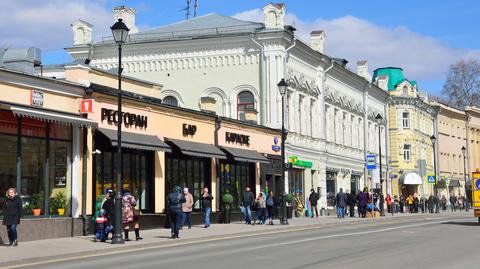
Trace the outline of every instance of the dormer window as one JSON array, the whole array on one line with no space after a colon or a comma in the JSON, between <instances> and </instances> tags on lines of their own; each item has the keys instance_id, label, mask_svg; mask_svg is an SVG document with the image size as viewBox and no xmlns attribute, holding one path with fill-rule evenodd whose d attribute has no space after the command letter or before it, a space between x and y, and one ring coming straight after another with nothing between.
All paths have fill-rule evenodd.
<instances>
[{"instance_id":1,"label":"dormer window","mask_svg":"<svg viewBox=\"0 0 480 269\"><path fill-rule=\"evenodd\" d=\"M408 87L407 86L403 86L402 95L406 96L407 94L408 96Z\"/></svg>"}]
</instances>

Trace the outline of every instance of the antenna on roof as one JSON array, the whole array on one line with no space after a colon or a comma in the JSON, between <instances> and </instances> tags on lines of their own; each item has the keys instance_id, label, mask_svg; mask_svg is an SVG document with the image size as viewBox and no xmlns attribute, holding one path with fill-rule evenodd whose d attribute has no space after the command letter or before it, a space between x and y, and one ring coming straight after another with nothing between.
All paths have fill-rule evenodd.
<instances>
[{"instance_id":1,"label":"antenna on roof","mask_svg":"<svg viewBox=\"0 0 480 269\"><path fill-rule=\"evenodd\" d=\"M190 11L190 1L192 0L186 0L186 8L184 9L186 12L186 17L187 21L189 19Z\"/></svg>"},{"instance_id":2,"label":"antenna on roof","mask_svg":"<svg viewBox=\"0 0 480 269\"><path fill-rule=\"evenodd\" d=\"M197 17L198 7L198 0L195 0L194 5L194 18Z\"/></svg>"}]
</instances>

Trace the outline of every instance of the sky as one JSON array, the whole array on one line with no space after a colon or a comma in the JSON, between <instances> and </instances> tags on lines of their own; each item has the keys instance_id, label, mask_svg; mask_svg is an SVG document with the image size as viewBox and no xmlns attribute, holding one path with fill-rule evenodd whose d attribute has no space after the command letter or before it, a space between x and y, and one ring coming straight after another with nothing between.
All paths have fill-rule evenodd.
<instances>
[{"instance_id":1,"label":"sky","mask_svg":"<svg viewBox=\"0 0 480 269\"><path fill-rule=\"evenodd\" d=\"M285 0L287 13L286 23L297 27L297 37L308 42L308 34L313 30L324 30L326 34L325 51L327 55L348 59L350 69L355 69L355 63L359 60L368 60L370 73L377 67L393 66L402 67L407 78L411 80L417 80L421 89L439 95L449 66L459 60L472 58L480 60L480 35L477 21L480 16L480 0L408 0L386 1L370 0L366 1L350 0ZM112 0L0 0L0 17L2 21L0 29L0 47L25 47L34 46L42 49L42 59L44 64L64 63L71 60L64 48L72 45L73 35L69 25L78 18L94 24L94 39L98 40L110 34L109 26L113 24L112 8L121 4L137 9L136 25L141 30L184 20L186 0L132 0L128 1ZM198 15L217 13L247 20L263 21L263 14L261 8L270 2L261 0L199 0ZM194 0L191 0L192 12Z\"/></svg>"}]
</instances>

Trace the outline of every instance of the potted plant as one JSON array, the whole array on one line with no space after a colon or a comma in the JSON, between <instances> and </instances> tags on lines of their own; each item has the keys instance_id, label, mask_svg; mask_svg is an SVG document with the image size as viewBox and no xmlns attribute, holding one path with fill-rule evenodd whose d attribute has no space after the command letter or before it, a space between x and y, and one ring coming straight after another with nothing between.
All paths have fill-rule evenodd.
<instances>
[{"instance_id":1,"label":"potted plant","mask_svg":"<svg viewBox=\"0 0 480 269\"><path fill-rule=\"evenodd\" d=\"M41 207L43 203L42 202L43 194L39 193L37 194L33 194L30 199L28 207L31 208L34 216L40 216L41 212Z\"/></svg>"},{"instance_id":2,"label":"potted plant","mask_svg":"<svg viewBox=\"0 0 480 269\"><path fill-rule=\"evenodd\" d=\"M292 206L291 203L293 202L294 198L293 194L289 193L287 195L286 193L285 199L287 203L287 218L290 219L292 218L293 212Z\"/></svg>"},{"instance_id":3,"label":"potted plant","mask_svg":"<svg viewBox=\"0 0 480 269\"><path fill-rule=\"evenodd\" d=\"M227 193L222 196L222 201L224 205L223 213L223 217L224 223L229 224L231 220L231 205L233 202L233 197L231 194Z\"/></svg>"},{"instance_id":4,"label":"potted plant","mask_svg":"<svg viewBox=\"0 0 480 269\"><path fill-rule=\"evenodd\" d=\"M65 213L65 208L67 204L67 199L64 191L58 191L51 199L51 207L53 212L57 211L58 213L58 215L63 216Z\"/></svg>"}]
</instances>

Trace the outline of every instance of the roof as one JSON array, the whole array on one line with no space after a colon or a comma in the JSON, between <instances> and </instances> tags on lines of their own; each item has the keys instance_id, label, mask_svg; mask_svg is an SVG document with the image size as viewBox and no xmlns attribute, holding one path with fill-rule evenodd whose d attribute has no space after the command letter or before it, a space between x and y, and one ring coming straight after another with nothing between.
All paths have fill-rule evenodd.
<instances>
[{"instance_id":1,"label":"roof","mask_svg":"<svg viewBox=\"0 0 480 269\"><path fill-rule=\"evenodd\" d=\"M255 22L240 20L235 18L214 13L206 15L166 25L132 34L129 34L130 42L135 42L155 40L163 40L193 37L229 34L250 33L264 28L264 24ZM103 40L106 42L113 42L112 38L110 37Z\"/></svg>"},{"instance_id":2,"label":"roof","mask_svg":"<svg viewBox=\"0 0 480 269\"><path fill-rule=\"evenodd\" d=\"M377 77L384 75L388 76L388 91L390 91L395 90L395 86L404 81L405 79L403 72L403 69L398 67L386 67L384 68L379 68L375 70L373 74L372 79L373 83L375 81Z\"/></svg>"}]
</instances>

